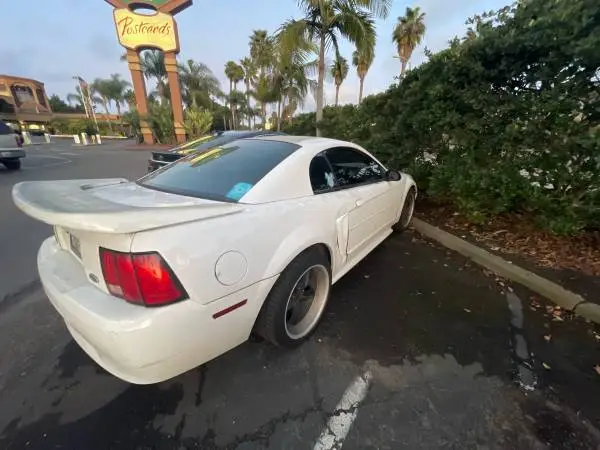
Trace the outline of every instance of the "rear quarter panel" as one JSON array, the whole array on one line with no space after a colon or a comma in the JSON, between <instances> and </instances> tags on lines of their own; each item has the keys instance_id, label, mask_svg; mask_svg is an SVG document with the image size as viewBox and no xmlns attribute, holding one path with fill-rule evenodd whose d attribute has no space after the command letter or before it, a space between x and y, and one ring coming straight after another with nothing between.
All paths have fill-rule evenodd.
<instances>
[{"instance_id":1,"label":"rear quarter panel","mask_svg":"<svg viewBox=\"0 0 600 450\"><path fill-rule=\"evenodd\" d=\"M243 213L209 220L194 222L135 234L131 247L133 252L157 251L164 257L179 279L193 301L206 304L258 282L277 275L301 252L312 245L322 243L330 249L334 268L338 263L340 257L337 247L337 235L335 219L340 207L340 201L324 195L303 199L259 205L248 205ZM228 286L220 283L215 274L216 264L220 257L227 252L237 252L243 255L246 261L245 275L237 282Z\"/></svg>"}]
</instances>

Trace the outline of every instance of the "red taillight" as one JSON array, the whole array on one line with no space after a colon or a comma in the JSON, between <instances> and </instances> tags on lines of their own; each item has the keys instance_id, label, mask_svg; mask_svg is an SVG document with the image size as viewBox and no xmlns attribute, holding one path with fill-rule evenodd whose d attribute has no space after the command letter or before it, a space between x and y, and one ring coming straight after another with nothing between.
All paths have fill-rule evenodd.
<instances>
[{"instance_id":1,"label":"red taillight","mask_svg":"<svg viewBox=\"0 0 600 450\"><path fill-rule=\"evenodd\" d=\"M172 303L186 298L187 294L167 264L157 252L136 254L118 252L106 249L100 247L100 259L105 282L110 293L132 303L143 304L149 306L157 306Z\"/></svg>"}]
</instances>

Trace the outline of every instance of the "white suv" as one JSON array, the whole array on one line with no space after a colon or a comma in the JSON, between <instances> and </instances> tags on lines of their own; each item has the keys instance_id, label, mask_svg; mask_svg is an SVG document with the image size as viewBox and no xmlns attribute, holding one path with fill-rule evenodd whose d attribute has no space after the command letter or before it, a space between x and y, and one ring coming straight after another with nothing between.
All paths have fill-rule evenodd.
<instances>
[{"instance_id":1,"label":"white suv","mask_svg":"<svg viewBox=\"0 0 600 450\"><path fill-rule=\"evenodd\" d=\"M0 120L0 163L4 164L8 170L16 170L20 169L21 163L20 158L25 157L25 151L20 146L18 142L20 135L5 123Z\"/></svg>"}]
</instances>

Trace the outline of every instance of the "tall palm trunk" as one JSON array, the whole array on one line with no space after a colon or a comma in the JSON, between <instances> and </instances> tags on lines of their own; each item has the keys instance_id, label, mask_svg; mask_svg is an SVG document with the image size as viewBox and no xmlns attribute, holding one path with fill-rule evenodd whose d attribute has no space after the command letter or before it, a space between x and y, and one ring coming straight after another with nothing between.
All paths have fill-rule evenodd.
<instances>
[{"instance_id":1,"label":"tall palm trunk","mask_svg":"<svg viewBox=\"0 0 600 450\"><path fill-rule=\"evenodd\" d=\"M284 122L284 118L286 107L289 105L290 101L288 94L287 94L282 97L282 104L280 118L280 122L282 123Z\"/></svg>"},{"instance_id":2,"label":"tall palm trunk","mask_svg":"<svg viewBox=\"0 0 600 450\"><path fill-rule=\"evenodd\" d=\"M111 132L113 131L112 124L108 116L110 115L108 102L107 100L103 98L102 100L103 106L105 110L106 114L106 120L109 128Z\"/></svg>"},{"instance_id":3,"label":"tall palm trunk","mask_svg":"<svg viewBox=\"0 0 600 450\"><path fill-rule=\"evenodd\" d=\"M248 127L249 129L253 129L251 122L250 105L250 84L248 80L246 83L246 96L247 102L248 118Z\"/></svg>"},{"instance_id":4,"label":"tall palm trunk","mask_svg":"<svg viewBox=\"0 0 600 450\"><path fill-rule=\"evenodd\" d=\"M400 79L402 79L404 75L408 61L408 58L401 58L401 66L400 75Z\"/></svg>"},{"instance_id":5,"label":"tall palm trunk","mask_svg":"<svg viewBox=\"0 0 600 450\"><path fill-rule=\"evenodd\" d=\"M230 86L229 93L229 106L231 113L231 120L230 124L233 125L229 128L232 129L233 129L234 117L234 113L232 103L232 97L233 83L232 79L229 79L229 88Z\"/></svg>"},{"instance_id":6,"label":"tall palm trunk","mask_svg":"<svg viewBox=\"0 0 600 450\"><path fill-rule=\"evenodd\" d=\"M120 101L116 100L115 101L116 108L117 110L117 114L119 117L119 130L122 134L124 128L123 125L123 120L121 114L121 108Z\"/></svg>"},{"instance_id":7,"label":"tall palm trunk","mask_svg":"<svg viewBox=\"0 0 600 450\"><path fill-rule=\"evenodd\" d=\"M358 103L360 104L362 102L363 92L364 81L365 77L363 76L361 77L360 78L359 96L359 98Z\"/></svg>"},{"instance_id":8,"label":"tall palm trunk","mask_svg":"<svg viewBox=\"0 0 600 450\"><path fill-rule=\"evenodd\" d=\"M336 108L338 106L339 98L339 93L340 85L338 84L336 84L336 89L335 104Z\"/></svg>"},{"instance_id":9,"label":"tall palm trunk","mask_svg":"<svg viewBox=\"0 0 600 450\"><path fill-rule=\"evenodd\" d=\"M261 102L261 117L263 125L263 130L266 130L266 104L265 102Z\"/></svg>"},{"instance_id":10,"label":"tall palm trunk","mask_svg":"<svg viewBox=\"0 0 600 450\"><path fill-rule=\"evenodd\" d=\"M281 97L278 101L278 104L277 109L278 107L277 114L277 131L281 131L281 122L282 104L282 100Z\"/></svg>"},{"instance_id":11,"label":"tall palm trunk","mask_svg":"<svg viewBox=\"0 0 600 450\"><path fill-rule=\"evenodd\" d=\"M323 117L324 76L325 74L325 36L323 33L320 38L319 58L318 67L317 95L316 102L316 136L319 137L321 136L321 132L319 124Z\"/></svg>"},{"instance_id":12,"label":"tall palm trunk","mask_svg":"<svg viewBox=\"0 0 600 450\"><path fill-rule=\"evenodd\" d=\"M237 103L234 107L234 105L231 106L232 111L233 123L233 129L236 130L238 129L237 110ZM233 85L233 91L236 92L237 90L237 82L234 82Z\"/></svg>"}]
</instances>

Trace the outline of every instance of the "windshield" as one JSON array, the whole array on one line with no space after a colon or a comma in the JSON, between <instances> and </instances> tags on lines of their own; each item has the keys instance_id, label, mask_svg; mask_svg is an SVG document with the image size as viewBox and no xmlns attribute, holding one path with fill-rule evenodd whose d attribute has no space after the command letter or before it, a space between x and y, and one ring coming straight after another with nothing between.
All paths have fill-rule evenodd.
<instances>
[{"instance_id":1,"label":"windshield","mask_svg":"<svg viewBox=\"0 0 600 450\"><path fill-rule=\"evenodd\" d=\"M176 194L222 201L237 202L241 200L244 195L268 173L286 158L300 147L295 144L277 141L253 139L240 139L202 153L194 153L147 175L138 180L138 184L153 189Z\"/></svg>"}]
</instances>

